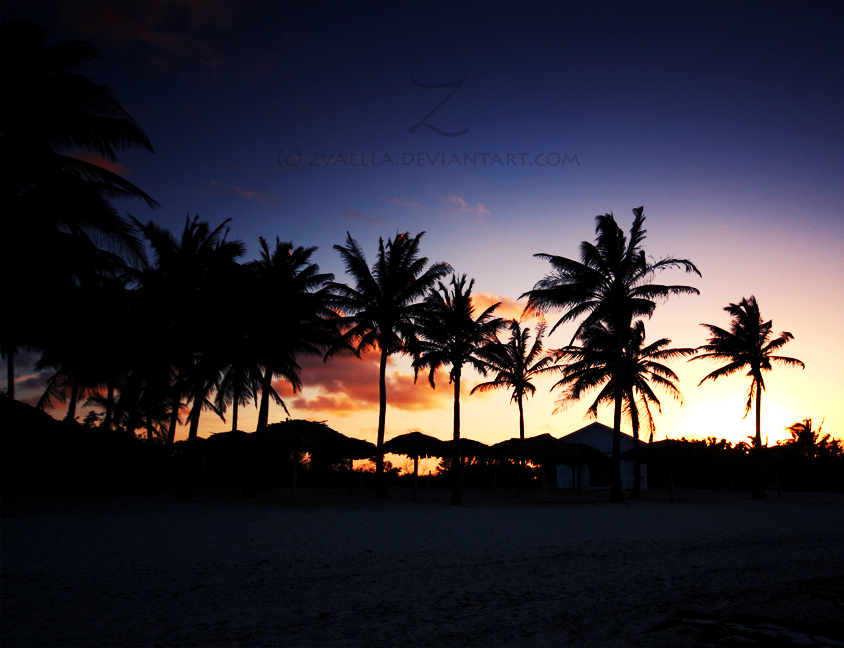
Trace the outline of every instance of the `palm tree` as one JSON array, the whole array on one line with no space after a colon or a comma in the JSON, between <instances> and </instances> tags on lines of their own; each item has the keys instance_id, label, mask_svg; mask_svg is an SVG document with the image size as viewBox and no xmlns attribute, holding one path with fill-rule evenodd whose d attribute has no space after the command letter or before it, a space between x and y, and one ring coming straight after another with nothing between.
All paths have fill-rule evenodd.
<instances>
[{"instance_id":1,"label":"palm tree","mask_svg":"<svg viewBox=\"0 0 844 648\"><path fill-rule=\"evenodd\" d=\"M517 404L519 411L519 438L524 439L525 435L523 402L535 393L536 389L531 381L540 376L559 371L552 356L543 354L543 338L546 328L545 323L539 323L533 343L530 347L530 328L522 329L519 321L514 319L510 323L510 339L505 343L498 343L489 349L490 353L487 360L488 368L496 374L492 381L480 383L471 390L470 395L476 392L486 392L504 388L512 390L511 401Z\"/></svg>"},{"instance_id":2,"label":"palm tree","mask_svg":"<svg viewBox=\"0 0 844 648\"><path fill-rule=\"evenodd\" d=\"M385 242L380 238L376 259L370 268L360 244L347 233L346 245L335 245L334 249L341 255L347 272L355 282L355 287L332 282L330 288L334 295L332 303L343 316L339 321L343 331L338 343L328 352L327 357L351 347L357 355L376 348L380 350L379 381L379 409L376 464L377 498L389 498L384 478L383 448L386 418L386 364L389 356L398 353L413 353L412 345L417 336L418 322L429 306L423 300L428 293L452 268L446 263L440 262L428 266L428 258L419 256L419 245L424 231L413 237L404 232Z\"/></svg>"},{"instance_id":3,"label":"palm tree","mask_svg":"<svg viewBox=\"0 0 844 648\"><path fill-rule=\"evenodd\" d=\"M272 385L273 378L278 377L288 380L296 393L301 387L300 368L296 361L301 354L320 355L336 340L335 322L338 315L330 308L330 290L327 285L334 279L334 274L320 273L319 266L309 260L317 248L293 247L292 242L282 242L277 238L272 252L265 238L260 237L260 258L248 265L255 279L255 294L252 306L253 320L251 348L259 365L263 366L260 381L261 397L257 427L258 432L265 429L268 423L270 397L287 411L286 406Z\"/></svg>"},{"instance_id":4,"label":"palm tree","mask_svg":"<svg viewBox=\"0 0 844 648\"><path fill-rule=\"evenodd\" d=\"M46 29L29 24L5 23L0 26L0 85L4 89L0 118L4 162L0 193L4 232L0 244L0 272L4 285L4 322L0 351L8 361L10 396L14 394L13 367L15 354L20 347L42 347L49 342L51 312L67 310L75 296L70 294L82 276L106 262L100 244L137 262L146 257L138 232L110 205L110 199L124 197L141 198L152 208L159 206L147 194L115 173L62 152L76 149L116 161L116 150L138 148L153 151L147 135L117 101L112 91L74 72L80 65L100 55L90 42L74 41L48 45ZM48 288L52 296L49 302L35 298ZM26 273L14 272L21 267L29 267ZM64 302L57 305L55 298L65 296ZM32 258L40 259L39 264L31 265Z\"/></svg>"},{"instance_id":5,"label":"palm tree","mask_svg":"<svg viewBox=\"0 0 844 648\"><path fill-rule=\"evenodd\" d=\"M546 328L545 322L539 324L533 344L529 346L530 336L530 328L522 329L519 320L512 320L510 324L510 338L507 343L497 343L490 348L488 363L489 369L495 372L495 378L491 381L478 384L471 390L470 395L476 392L486 392L502 388L512 389L511 402L517 402L519 413L519 438L523 440L525 436L523 401L535 393L536 389L531 381L540 376L559 371L559 367L555 364L552 356L543 354L543 345L542 341ZM524 476L524 461L519 466L519 479L523 484Z\"/></svg>"},{"instance_id":6,"label":"palm tree","mask_svg":"<svg viewBox=\"0 0 844 648\"><path fill-rule=\"evenodd\" d=\"M497 342L496 334L505 325L505 321L492 315L501 302L493 304L476 317L471 293L474 283L473 279L466 286L466 274L459 277L452 275L449 288L440 282L435 290L430 293L426 300L427 310L422 316L418 346L418 354L413 363L415 372L425 368L429 369L429 384L435 388L435 371L442 366L450 366L449 382L453 384L454 394L453 426L454 454L451 467L453 486L451 505L462 505L459 470L461 462L460 443L460 384L463 366L467 363L485 376L490 348Z\"/></svg>"},{"instance_id":7,"label":"palm tree","mask_svg":"<svg viewBox=\"0 0 844 648\"><path fill-rule=\"evenodd\" d=\"M668 348L672 340L664 338L645 346L645 328L643 320L637 320L629 331L629 339L625 345L623 399L624 410L630 420L634 439L634 447L638 447L640 426L643 420L648 426L651 442L656 428L652 412L652 406L661 414L661 403L651 386L651 382L660 387L682 405L683 397L675 383L680 379L671 369L660 362L694 354L696 350L689 348ZM561 389L563 393L558 399L556 412L566 409L593 390L600 388L599 393L587 411L587 417L596 418L599 406L613 404L615 400L615 335L602 321L583 330L579 337L580 345L570 345L554 351L558 360L567 361L562 370L563 378L552 387ZM633 497L640 496L640 463L637 458L634 467Z\"/></svg>"},{"instance_id":8,"label":"palm tree","mask_svg":"<svg viewBox=\"0 0 844 648\"><path fill-rule=\"evenodd\" d=\"M806 418L801 422L796 422L784 429L791 434L791 440L787 441L785 445L791 445L803 455L809 458L813 458L828 447L830 444L830 434L820 436L825 418L819 427L815 431L811 418Z\"/></svg>"},{"instance_id":9,"label":"palm tree","mask_svg":"<svg viewBox=\"0 0 844 648\"><path fill-rule=\"evenodd\" d=\"M259 367L248 357L234 356L225 370L217 390L215 398L215 405L222 412L227 411L228 407L232 407L232 431L238 431L238 415L239 407L247 405L250 401L254 400L257 406L262 376Z\"/></svg>"},{"instance_id":10,"label":"palm tree","mask_svg":"<svg viewBox=\"0 0 844 648\"><path fill-rule=\"evenodd\" d=\"M680 294L699 294L698 290L690 286L653 284L654 276L663 270L681 268L690 273L701 274L689 260L668 257L652 262L647 259L642 244L645 238L643 206L633 209L634 219L627 239L611 213L596 217L596 239L595 244L585 241L580 244L581 261L543 253L534 255L550 262L554 271L535 284L534 288L523 295L528 297L527 309L540 313L563 311L551 332L564 323L583 318L572 337L572 343L586 327L603 321L614 333L614 369L615 373L613 455L611 502L624 502L620 468L620 429L623 406L624 364L625 345L633 320L638 317L650 317L656 308L656 301Z\"/></svg>"},{"instance_id":11,"label":"palm tree","mask_svg":"<svg viewBox=\"0 0 844 648\"><path fill-rule=\"evenodd\" d=\"M726 364L707 375L700 381L699 385L708 380L714 380L746 370L751 380L746 400L744 418L749 414L755 399L756 411L755 453L757 457L759 472L759 486L753 492L753 498L765 498L762 456L761 415L761 394L765 387L763 373L772 370L772 363L788 366L806 367L803 362L794 358L772 355L794 338L790 332L783 332L774 339L772 331L772 319L766 322L762 319L756 299L752 294L749 298L742 298L739 304L731 303L723 309L731 315L730 329L726 330L710 324L700 324L711 333L707 343L697 348L698 355L690 360L708 359Z\"/></svg>"},{"instance_id":12,"label":"palm tree","mask_svg":"<svg viewBox=\"0 0 844 648\"><path fill-rule=\"evenodd\" d=\"M154 255L154 266L139 272L138 279L148 304L160 304L159 326L163 329L162 339L163 351L174 369L170 427L167 440L173 437L182 399L185 395L190 403L188 445L188 469L183 486L183 495L189 495L193 453L202 409L209 409L223 417L209 397L218 388L224 369L230 363L226 351L226 341L233 334L230 325L234 318L220 313L219 296L233 293L241 275L236 259L246 252L244 244L238 240L226 240L230 218L212 230L207 222L188 216L179 240L169 231L151 222L145 225L135 221L149 241Z\"/></svg>"}]
</instances>

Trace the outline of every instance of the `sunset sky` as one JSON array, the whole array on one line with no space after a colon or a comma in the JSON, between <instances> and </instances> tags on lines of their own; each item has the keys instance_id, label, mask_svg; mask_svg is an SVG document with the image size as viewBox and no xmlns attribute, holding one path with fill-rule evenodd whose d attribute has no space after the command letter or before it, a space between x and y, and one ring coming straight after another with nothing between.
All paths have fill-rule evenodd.
<instances>
[{"instance_id":1,"label":"sunset sky","mask_svg":"<svg viewBox=\"0 0 844 648\"><path fill-rule=\"evenodd\" d=\"M313 260L341 281L347 280L335 246L350 232L373 258L379 236L425 231L422 253L476 279L479 306L502 300L501 316L518 317L525 303L515 301L551 269L535 252L577 257L579 242L594 239L595 215L611 212L626 231L639 204L645 206L648 253L657 258L670 255L694 261L703 277L667 272L659 281L693 284L702 294L670 298L646 324L649 341L668 336L675 346L699 346L707 340L702 322L728 327L727 304L755 294L764 318L795 337L781 352L804 361L806 370L776 367L767 377L762 403L763 436L771 443L788 436L783 428L808 416L838 439L844 437L842 398L844 355L844 58L841 4L706 3L392 4L113 2L2 3L2 21L25 20L51 28L54 40L87 39L99 46L103 57L79 71L110 88L151 138L156 153L126 152L117 170L162 204L155 212L140 202L119 202L120 211L180 231L188 213L216 225L231 217L230 237L247 243L246 261L257 255L259 236L319 248ZM346 435L374 440L377 424L377 357L303 362L303 393L284 392L292 417L324 421ZM716 436L739 442L754 432L753 415L742 421L748 379L742 376L696 385L716 364L674 362L686 403L681 407L665 395L656 438ZM394 358L389 368L387 438L412 430L450 438L452 397L445 371L433 391L422 375L415 385L408 359ZM518 434L518 412L506 393L468 396L480 377L468 371L462 398L462 435L491 444ZM538 394L526 404L526 434L564 435L585 425L589 399L555 416L551 378L537 381ZM18 397L37 399L46 378L21 365ZM454 87L419 88L462 80L460 87L426 122L451 138L424 126L410 132ZM547 342L548 347L567 345L575 327L565 324ZM206 412L200 434L226 430L228 425ZM251 406L241 411L241 429L253 431L258 413ZM598 420L612 425L612 410L603 409ZM269 420L285 417L278 407Z\"/></svg>"}]
</instances>

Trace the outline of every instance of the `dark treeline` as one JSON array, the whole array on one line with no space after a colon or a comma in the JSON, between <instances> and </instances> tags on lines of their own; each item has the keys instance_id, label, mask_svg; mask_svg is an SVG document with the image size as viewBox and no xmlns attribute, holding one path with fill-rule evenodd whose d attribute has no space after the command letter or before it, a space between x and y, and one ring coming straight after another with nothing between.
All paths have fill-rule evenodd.
<instances>
[{"instance_id":1,"label":"dark treeline","mask_svg":"<svg viewBox=\"0 0 844 648\"><path fill-rule=\"evenodd\" d=\"M2 24L0 30L2 85L2 247L0 261L4 304L0 348L8 366L7 397L15 401L15 358L23 349L38 352L37 370L51 372L38 406L41 411L67 405L63 462L79 460L78 470L110 481L121 460L89 449L114 447L151 462L149 476L132 484L170 482L179 473L184 494L210 474L198 434L201 417L211 414L239 429L239 409L253 402L259 411L255 433L268 428L271 401L288 410L276 388L280 380L297 392L307 385L300 359L379 352L379 406L375 478L378 497L388 497L384 453L387 408L386 367L390 355L406 354L434 388L436 371L446 368L453 391L452 504L460 504L462 472L460 397L463 367L492 377L480 390L508 389L519 409L519 438L524 439L523 408L536 376L558 374L559 407L568 407L590 394L597 394L586 414L595 417L600 406L613 407L612 502L624 501L620 472L620 430L626 416L638 445L640 428L654 432L653 410L662 408L653 386L682 402L676 374L662 362L688 355L722 363L704 381L743 371L752 379L745 414L756 404L755 464L757 497L770 485L760 424L763 377L775 363L803 367L798 359L773 355L794 336L785 332L775 337L752 296L725 308L731 318L729 330L706 324L710 339L697 349L672 349L667 338L646 344L645 324L660 300L699 293L693 286L654 283L664 269L701 275L691 260L666 256L655 262L645 251L644 208L638 207L627 235L611 213L596 217L595 242L581 242L579 260L541 252L552 270L525 293L529 313L557 317L548 333L569 322L576 327L567 347L544 351L544 324L534 331L495 316L496 304L476 314L472 294L474 280L455 273L447 262L431 262L421 254L421 234L400 233L380 242L371 264L351 234L333 249L344 262L348 283L338 282L311 261L316 248L260 237L258 258L245 261L246 243L229 237L228 220L216 226L189 214L180 233L116 212L112 198L136 198L158 207L141 189L103 168L68 155L67 151L83 151L116 162L117 151L134 148L152 152L151 141L109 90L76 73L78 66L100 54L90 42L49 43L46 30L32 25ZM60 436L59 428L35 419L10 419L4 406L3 441L19 435L15 453L38 453L37 435ZM177 426L188 426L187 444L176 447ZM108 470L91 467L93 455L112 466ZM78 426L78 406L94 408Z\"/></svg>"}]
</instances>

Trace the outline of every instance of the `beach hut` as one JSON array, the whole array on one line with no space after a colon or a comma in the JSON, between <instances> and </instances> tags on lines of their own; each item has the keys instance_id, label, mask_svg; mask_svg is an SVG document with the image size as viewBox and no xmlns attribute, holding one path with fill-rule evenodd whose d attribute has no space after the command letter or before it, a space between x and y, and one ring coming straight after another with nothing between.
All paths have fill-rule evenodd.
<instances>
[{"instance_id":1,"label":"beach hut","mask_svg":"<svg viewBox=\"0 0 844 648\"><path fill-rule=\"evenodd\" d=\"M581 443L597 449L607 457L611 459L613 429L597 421L560 438L565 442L575 444ZM582 480L584 487L594 490L610 489L611 462L590 462L582 468ZM557 484L562 487L575 482L574 467L561 463L557 468ZM632 490L634 482L634 462L623 460L621 466L622 482L625 489ZM621 432L621 455L634 448L634 440L632 436ZM640 486L641 490L647 490L647 466L643 463L641 467L641 477ZM646 444L640 439L640 445Z\"/></svg>"}]
</instances>

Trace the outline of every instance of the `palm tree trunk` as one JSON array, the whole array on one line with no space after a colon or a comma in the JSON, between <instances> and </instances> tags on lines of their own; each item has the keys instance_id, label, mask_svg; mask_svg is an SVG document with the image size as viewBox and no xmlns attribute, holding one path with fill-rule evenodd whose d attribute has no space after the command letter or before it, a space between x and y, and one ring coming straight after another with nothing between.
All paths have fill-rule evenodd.
<instances>
[{"instance_id":1,"label":"palm tree trunk","mask_svg":"<svg viewBox=\"0 0 844 648\"><path fill-rule=\"evenodd\" d=\"M175 375L173 386L172 385L173 393L169 424L167 433L166 446L169 452L173 446L175 438L175 431L178 421L178 417L181 404L181 396L179 384L179 374L178 369L174 369Z\"/></svg>"},{"instance_id":2,"label":"palm tree trunk","mask_svg":"<svg viewBox=\"0 0 844 648\"><path fill-rule=\"evenodd\" d=\"M516 496L519 497L521 492L525 490L525 460L519 460L517 479L517 485ZM517 400L519 410L520 438L523 441L525 437L522 398L520 394Z\"/></svg>"},{"instance_id":3,"label":"palm tree trunk","mask_svg":"<svg viewBox=\"0 0 844 648\"><path fill-rule=\"evenodd\" d=\"M413 490L413 501L417 501L418 497L418 467L419 457L414 455L414 467Z\"/></svg>"},{"instance_id":4,"label":"palm tree trunk","mask_svg":"<svg viewBox=\"0 0 844 648\"><path fill-rule=\"evenodd\" d=\"M269 395L272 388L272 383L273 369L268 363L262 380L261 397L258 420L257 422L256 431L261 431L265 429L268 423Z\"/></svg>"},{"instance_id":5,"label":"palm tree trunk","mask_svg":"<svg viewBox=\"0 0 844 648\"><path fill-rule=\"evenodd\" d=\"M758 471L758 487L753 491L752 496L755 499L766 498L762 448L761 429L761 381L756 380L756 404L755 421L756 425L755 448L755 452Z\"/></svg>"},{"instance_id":6,"label":"palm tree trunk","mask_svg":"<svg viewBox=\"0 0 844 648\"><path fill-rule=\"evenodd\" d=\"M114 400L114 387L113 382L109 381L107 388L106 409L103 424L103 429L110 430L112 425L112 416Z\"/></svg>"},{"instance_id":7,"label":"palm tree trunk","mask_svg":"<svg viewBox=\"0 0 844 648\"><path fill-rule=\"evenodd\" d=\"M624 389L624 361L623 338L627 335L630 325L622 326L617 322L615 331L616 345L616 359L614 399L613 449L611 473L611 496L610 501L614 503L625 503L621 476L620 441L622 408Z\"/></svg>"},{"instance_id":8,"label":"palm tree trunk","mask_svg":"<svg viewBox=\"0 0 844 648\"><path fill-rule=\"evenodd\" d=\"M451 501L451 505L455 505L462 506L462 501L460 483L460 472L462 463L461 459L460 444L460 369L456 368L453 380L454 384L454 415L453 428L454 454L452 462L452 475L453 485Z\"/></svg>"},{"instance_id":9,"label":"palm tree trunk","mask_svg":"<svg viewBox=\"0 0 844 648\"><path fill-rule=\"evenodd\" d=\"M638 458L634 461L634 481L631 498L640 498L641 492L640 488L641 474L641 464ZM639 447L638 420L634 419L633 429L634 445L634 450Z\"/></svg>"},{"instance_id":10,"label":"palm tree trunk","mask_svg":"<svg viewBox=\"0 0 844 648\"><path fill-rule=\"evenodd\" d=\"M238 399L236 395L233 399L232 423L232 432L237 431L238 413Z\"/></svg>"},{"instance_id":11,"label":"palm tree trunk","mask_svg":"<svg viewBox=\"0 0 844 648\"><path fill-rule=\"evenodd\" d=\"M74 379L71 386L71 393L66 416L66 420L68 420L72 422L75 421L76 415L76 405L78 398L78 382Z\"/></svg>"},{"instance_id":12,"label":"palm tree trunk","mask_svg":"<svg viewBox=\"0 0 844 648\"><path fill-rule=\"evenodd\" d=\"M614 421L613 430L611 480L611 497L610 501L614 503L625 503L621 475L620 442L620 434L623 392L620 384L617 383L615 389L615 398ZM619 378L622 378L621 374L624 370L619 368Z\"/></svg>"},{"instance_id":13,"label":"palm tree trunk","mask_svg":"<svg viewBox=\"0 0 844 648\"><path fill-rule=\"evenodd\" d=\"M204 398L204 390L199 387L194 387L193 400L190 417L191 421L189 429L188 442L185 457L186 463L184 471L182 487L180 497L184 499L189 499L192 495L192 482L195 469L196 459L196 450L199 420Z\"/></svg>"},{"instance_id":14,"label":"palm tree trunk","mask_svg":"<svg viewBox=\"0 0 844 648\"><path fill-rule=\"evenodd\" d=\"M389 499L384 470L384 454L383 449L385 432L386 414L386 367L389 354L387 348L382 348L379 369L379 413L377 437L376 472L376 499Z\"/></svg>"}]
</instances>

